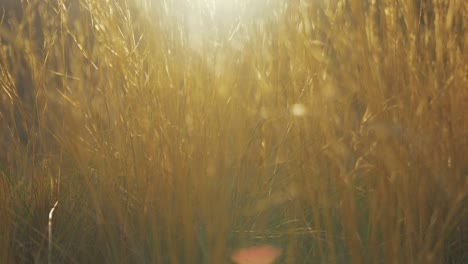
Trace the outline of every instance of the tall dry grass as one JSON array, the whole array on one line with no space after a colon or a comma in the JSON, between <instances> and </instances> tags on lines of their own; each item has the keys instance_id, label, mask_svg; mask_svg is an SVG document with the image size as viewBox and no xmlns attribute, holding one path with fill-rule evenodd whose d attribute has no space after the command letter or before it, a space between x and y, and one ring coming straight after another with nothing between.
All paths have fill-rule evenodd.
<instances>
[{"instance_id":1,"label":"tall dry grass","mask_svg":"<svg viewBox=\"0 0 468 264\"><path fill-rule=\"evenodd\" d=\"M463 0L435 0L231 1L148 1L48 0L11 2L2 0L0 63L0 263L93 263L229 263L229 255L237 248L267 243L284 249L280 263L464 263L467 259L468 140L467 29L468 6ZM53 219L53 245L48 254L48 213L58 200Z\"/></svg>"}]
</instances>

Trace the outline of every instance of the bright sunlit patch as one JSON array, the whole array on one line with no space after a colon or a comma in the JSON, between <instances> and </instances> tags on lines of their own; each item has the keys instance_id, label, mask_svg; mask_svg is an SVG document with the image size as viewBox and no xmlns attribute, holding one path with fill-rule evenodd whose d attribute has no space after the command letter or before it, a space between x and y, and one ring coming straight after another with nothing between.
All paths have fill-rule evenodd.
<instances>
[{"instance_id":1,"label":"bright sunlit patch","mask_svg":"<svg viewBox=\"0 0 468 264\"><path fill-rule=\"evenodd\" d=\"M183 8L184 20L187 24L188 42L191 48L198 52L211 52L215 49L222 47L226 44L238 50L242 50L245 42L248 37L245 33L245 25L250 23L249 21L260 19L259 12L266 13L261 8L265 9L266 4L260 4L264 1L232 0L193 0Z\"/></svg>"},{"instance_id":2,"label":"bright sunlit patch","mask_svg":"<svg viewBox=\"0 0 468 264\"><path fill-rule=\"evenodd\" d=\"M307 111L306 107L302 104L295 104L291 106L290 109L291 114L295 116L303 116L305 115Z\"/></svg>"}]
</instances>

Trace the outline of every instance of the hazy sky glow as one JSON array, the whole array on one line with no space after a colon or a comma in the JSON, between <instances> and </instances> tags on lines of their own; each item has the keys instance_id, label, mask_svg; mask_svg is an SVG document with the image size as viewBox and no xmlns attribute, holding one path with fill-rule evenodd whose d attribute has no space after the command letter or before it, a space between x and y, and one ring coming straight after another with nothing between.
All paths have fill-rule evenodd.
<instances>
[{"instance_id":1,"label":"hazy sky glow","mask_svg":"<svg viewBox=\"0 0 468 264\"><path fill-rule=\"evenodd\" d=\"M237 49L241 49L246 36L244 28L254 20L261 20L264 16L269 16L273 14L272 3L282 2L283 0L276 1L246 0L138 0L141 9L154 19L154 23L159 23L161 19L175 19L177 24L183 27L190 46L196 51L206 51L205 49L211 50L222 43L228 41L231 45ZM165 18L157 17L152 10L160 9L168 16Z\"/></svg>"},{"instance_id":2,"label":"hazy sky glow","mask_svg":"<svg viewBox=\"0 0 468 264\"><path fill-rule=\"evenodd\" d=\"M237 49L241 49L244 41L247 36L245 30L252 21L262 20L263 17L271 15L273 11L271 8L271 1L243 0L195 0L186 5L185 10L185 18L188 19L189 35L190 40L193 47L198 50L208 42L212 44L220 44L212 42L228 42Z\"/></svg>"},{"instance_id":3,"label":"hazy sky glow","mask_svg":"<svg viewBox=\"0 0 468 264\"><path fill-rule=\"evenodd\" d=\"M246 1L222 0L200 0L190 8L192 9L186 13L188 19L189 35L191 46L196 50L200 50L205 45L211 46L211 43L215 45L222 39L227 37L233 39L235 32L239 30L245 15L244 13Z\"/></svg>"}]
</instances>

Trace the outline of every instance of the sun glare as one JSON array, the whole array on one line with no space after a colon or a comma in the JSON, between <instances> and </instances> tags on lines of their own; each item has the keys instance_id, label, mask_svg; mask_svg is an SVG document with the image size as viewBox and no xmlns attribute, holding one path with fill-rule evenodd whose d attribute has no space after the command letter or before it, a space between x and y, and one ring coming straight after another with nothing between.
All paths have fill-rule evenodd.
<instances>
[{"instance_id":1,"label":"sun glare","mask_svg":"<svg viewBox=\"0 0 468 264\"><path fill-rule=\"evenodd\" d=\"M214 46L219 47L221 42L228 41L238 49L242 49L242 42L239 36L242 29L243 25L253 18L258 18L258 14L255 13L260 9L260 5L257 1L237 0L200 0L192 2L185 7L185 17L188 29L190 45L194 50L199 51L209 48L210 49Z\"/></svg>"},{"instance_id":2,"label":"sun glare","mask_svg":"<svg viewBox=\"0 0 468 264\"><path fill-rule=\"evenodd\" d=\"M164 0L160 2L155 0L136 0L138 3L139 8L149 16L154 19L154 23L158 23L161 17L155 17L152 10L156 8L162 9L167 16L176 20L177 27L185 27L189 45L194 51L203 53L214 48L220 47L220 43L224 41L228 41L239 50L242 49L242 41L240 36L246 26L250 21L261 19L263 16L274 13L268 6L272 3L268 1L242 0L198 0L184 1ZM244 34L243 38L247 37Z\"/></svg>"}]
</instances>

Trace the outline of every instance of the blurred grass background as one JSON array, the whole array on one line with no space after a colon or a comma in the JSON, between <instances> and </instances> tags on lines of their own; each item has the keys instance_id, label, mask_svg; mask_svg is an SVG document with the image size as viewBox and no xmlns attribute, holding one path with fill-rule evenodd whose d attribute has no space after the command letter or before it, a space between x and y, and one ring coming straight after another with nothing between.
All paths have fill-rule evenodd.
<instances>
[{"instance_id":1,"label":"blurred grass background","mask_svg":"<svg viewBox=\"0 0 468 264\"><path fill-rule=\"evenodd\" d=\"M360 0L270 1L96 0L1 0L0 5L0 263L176 263L229 263L229 256L236 248L260 244L271 244L285 249L280 263L466 263L468 259L468 134L467 31L468 5L464 0ZM53 218L53 244L48 252L48 214L55 202L59 202Z\"/></svg>"}]
</instances>

